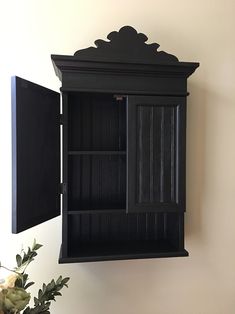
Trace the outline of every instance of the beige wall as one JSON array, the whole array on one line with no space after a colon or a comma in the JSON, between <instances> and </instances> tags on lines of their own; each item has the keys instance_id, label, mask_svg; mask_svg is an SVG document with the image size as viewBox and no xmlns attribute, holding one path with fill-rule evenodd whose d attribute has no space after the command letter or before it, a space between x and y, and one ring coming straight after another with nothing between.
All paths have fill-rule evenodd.
<instances>
[{"instance_id":1,"label":"beige wall","mask_svg":"<svg viewBox=\"0 0 235 314\"><path fill-rule=\"evenodd\" d=\"M16 1L1 1L0 14L0 38L1 42L0 55L0 259L9 266L13 265L15 252L20 249L22 243L29 245L34 237L44 245L35 263L29 269L32 279L38 282L34 293L41 283L61 274L71 276L70 286L52 307L52 313L91 314L230 314L235 313L235 80L234 76L235 64L235 42L234 38L235 22L235 0L156 0L152 1L116 0L40 0ZM181 61L200 61L200 67L190 79L188 88L191 95L188 100L187 165L187 202L186 225L186 245L191 257L183 258L161 259L58 265L57 261L61 237L61 219L57 218L18 235L12 235L10 230L11 190L10 76L15 74L58 91L60 84L54 73L50 59L50 54L73 54L75 50L92 45L96 38L105 38L111 30L117 30L124 25L131 25L149 36L149 42L157 41L161 44L161 48L178 56Z\"/></svg>"}]
</instances>

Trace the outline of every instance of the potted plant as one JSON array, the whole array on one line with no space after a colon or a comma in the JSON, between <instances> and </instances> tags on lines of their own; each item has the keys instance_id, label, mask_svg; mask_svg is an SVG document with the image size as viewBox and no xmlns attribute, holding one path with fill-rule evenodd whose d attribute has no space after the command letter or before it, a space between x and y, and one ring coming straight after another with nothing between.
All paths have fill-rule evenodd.
<instances>
[{"instance_id":1,"label":"potted plant","mask_svg":"<svg viewBox=\"0 0 235 314\"><path fill-rule=\"evenodd\" d=\"M29 281L29 277L26 271L27 267L34 259L37 255L37 250L43 246L40 244L36 243L36 240L34 240L32 247L28 247L27 251L22 249L21 253L16 255L16 262L17 266L13 269L10 269L0 264L0 268L4 268L10 271L10 275L5 278L0 279L0 314L46 314L50 313L49 308L50 310L51 301L55 301L56 296L61 296L61 290L64 286L68 287L67 284L69 280L69 277L64 278L60 275L57 280L52 279L48 284L43 284L41 289L39 289L37 296L33 298L33 306L28 305L31 299L31 295L27 289L35 283L33 281Z\"/></svg>"}]
</instances>

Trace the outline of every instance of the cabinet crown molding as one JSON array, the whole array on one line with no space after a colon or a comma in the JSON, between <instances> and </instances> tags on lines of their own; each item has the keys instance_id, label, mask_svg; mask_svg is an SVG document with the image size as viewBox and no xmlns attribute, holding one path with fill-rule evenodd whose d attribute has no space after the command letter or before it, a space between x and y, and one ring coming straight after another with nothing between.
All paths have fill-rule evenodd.
<instances>
[{"instance_id":1,"label":"cabinet crown molding","mask_svg":"<svg viewBox=\"0 0 235 314\"><path fill-rule=\"evenodd\" d=\"M105 60L117 62L134 63L146 63L146 59L150 63L154 64L169 63L174 63L179 62L177 57L164 51L158 51L160 44L156 43L147 44L148 37L142 33L138 33L133 27L129 26L124 26L118 31L113 31L107 35L107 39L110 41L99 39L94 42L97 47L91 47L84 49L76 51L74 55L77 59L99 61L105 61Z\"/></svg>"}]
</instances>

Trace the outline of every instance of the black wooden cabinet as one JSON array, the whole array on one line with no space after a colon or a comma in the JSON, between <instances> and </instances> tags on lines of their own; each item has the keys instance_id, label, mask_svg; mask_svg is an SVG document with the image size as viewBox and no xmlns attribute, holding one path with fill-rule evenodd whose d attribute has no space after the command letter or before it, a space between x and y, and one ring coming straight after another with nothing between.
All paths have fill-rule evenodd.
<instances>
[{"instance_id":1,"label":"black wooden cabinet","mask_svg":"<svg viewBox=\"0 0 235 314\"><path fill-rule=\"evenodd\" d=\"M158 50L159 44L146 44L147 37L126 25L117 32L113 32L108 35L109 41L96 40L96 46L77 51L74 56L52 55L52 59L55 70L62 83L62 110L60 114L60 98L58 93L17 77L12 78L13 158L13 232L17 233L60 214L60 194L62 194L62 241L60 262L78 262L121 259L184 256L189 255L184 248L185 177L186 102L187 92L187 79L200 64L181 62L174 56ZM60 146L60 131L62 127L62 142ZM62 150L62 168L60 159Z\"/></svg>"}]
</instances>

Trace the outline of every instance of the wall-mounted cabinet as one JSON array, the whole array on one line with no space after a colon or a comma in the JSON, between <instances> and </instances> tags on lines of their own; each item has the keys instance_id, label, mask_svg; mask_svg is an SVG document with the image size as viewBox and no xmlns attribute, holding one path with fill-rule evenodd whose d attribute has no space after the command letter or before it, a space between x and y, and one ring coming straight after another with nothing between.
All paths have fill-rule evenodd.
<instances>
[{"instance_id":1,"label":"wall-mounted cabinet","mask_svg":"<svg viewBox=\"0 0 235 314\"><path fill-rule=\"evenodd\" d=\"M62 110L60 114L60 98L58 93L17 77L13 78L12 90L13 118L13 232L19 232L58 215L60 211L60 194L62 194L62 241L60 262L75 262L156 257L184 256L189 255L184 248L185 175L186 102L187 90L187 79L200 64L181 62L174 56L157 50L158 44L146 44L147 37L143 34L139 34L131 27L125 26L118 32L113 32L108 35L109 41L96 40L97 48L92 47L77 51L73 56L51 55L56 73L62 83ZM60 174L60 154L62 150L62 174ZM60 145L60 128L62 128L62 145Z\"/></svg>"}]
</instances>

